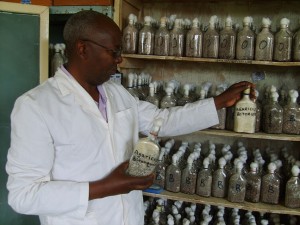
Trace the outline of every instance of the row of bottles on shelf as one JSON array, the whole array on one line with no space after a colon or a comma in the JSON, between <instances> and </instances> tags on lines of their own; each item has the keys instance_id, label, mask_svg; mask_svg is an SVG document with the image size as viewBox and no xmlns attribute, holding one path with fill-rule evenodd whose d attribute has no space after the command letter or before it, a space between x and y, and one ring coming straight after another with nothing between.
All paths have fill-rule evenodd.
<instances>
[{"instance_id":1,"label":"row of bottles on shelf","mask_svg":"<svg viewBox=\"0 0 300 225\"><path fill-rule=\"evenodd\" d=\"M219 28L219 21L216 15L210 17L209 24L207 29L201 29L198 18L193 19L192 26L189 19L180 19L173 15L169 18L165 17L161 17L159 29L156 27L152 17L148 16L145 17L143 26L139 29L140 26L136 26L136 15L130 14L128 18L128 24L123 31L123 41L122 45L124 53L150 55L173 56L179 56L228 59L270 61L300 61L300 30L294 34L289 29L289 19L283 17L280 22L280 28L275 34L270 30L271 22L270 18L263 18L260 32L256 33L253 28L253 18L248 16L243 19L243 28L239 30L237 24L233 25L233 21L231 17L227 17L224 29Z\"/></svg>"},{"instance_id":2,"label":"row of bottles on shelf","mask_svg":"<svg viewBox=\"0 0 300 225\"><path fill-rule=\"evenodd\" d=\"M255 212L243 210L235 208L228 208L221 206L213 206L206 204L205 205L185 202L177 200L177 201L151 197L144 197L144 208L145 212L144 219L144 225L283 225L294 225L299 224L299 216L270 213Z\"/></svg>"},{"instance_id":3,"label":"row of bottles on shelf","mask_svg":"<svg viewBox=\"0 0 300 225\"><path fill-rule=\"evenodd\" d=\"M298 91L284 87L278 90L272 85L267 87L263 97L259 96L259 92L256 91L257 100L253 101L249 98L249 90L246 90L242 99L235 106L218 110L219 124L211 127L215 129L230 130L237 132L253 133L261 131L268 133L278 134L282 133L289 134L300 134L300 107L297 101L300 101ZM180 85L179 81L173 80L167 82L153 81L149 74L142 73L138 75L134 73L129 73L127 90L134 96L142 100L150 102L160 108L168 108L178 106L184 106L185 104L210 97L209 93L211 93L212 83L208 82L204 82L201 86L200 95L196 93L196 85L192 84L188 84ZM223 92L228 88L228 84L219 84L214 95L217 95Z\"/></svg>"},{"instance_id":4,"label":"row of bottles on shelf","mask_svg":"<svg viewBox=\"0 0 300 225\"><path fill-rule=\"evenodd\" d=\"M207 149L202 150L201 143L196 143L193 148L186 142L182 142L181 146L177 149L174 148L175 139L170 139L165 144L160 151L157 164L154 171L156 175L154 183L159 186L168 191L175 192L182 192L188 194L195 194L205 197L209 197L226 198L228 201L240 203L246 201L255 203L260 202L272 204L278 204L283 200L286 207L295 208L300 208L300 187L299 170L300 162L285 148L281 149L280 155L274 151L268 150L264 156L259 149L254 150L252 155L248 158L248 152L242 142L238 142L236 152L231 151L231 145L225 145L217 152L216 145L210 142Z\"/></svg>"}]
</instances>

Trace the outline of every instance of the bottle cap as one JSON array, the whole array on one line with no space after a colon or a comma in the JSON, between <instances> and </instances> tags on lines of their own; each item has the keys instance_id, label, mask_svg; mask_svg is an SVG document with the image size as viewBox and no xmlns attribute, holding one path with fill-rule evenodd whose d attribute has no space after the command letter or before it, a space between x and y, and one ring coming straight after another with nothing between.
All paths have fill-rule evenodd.
<instances>
[{"instance_id":1,"label":"bottle cap","mask_svg":"<svg viewBox=\"0 0 300 225\"><path fill-rule=\"evenodd\" d=\"M294 165L291 170L292 173L294 177L298 177L299 174L299 170L300 171L298 166L296 165Z\"/></svg>"},{"instance_id":2,"label":"bottle cap","mask_svg":"<svg viewBox=\"0 0 300 225\"><path fill-rule=\"evenodd\" d=\"M226 18L225 25L225 26L230 27L232 26L232 20L231 16L229 16Z\"/></svg>"},{"instance_id":3,"label":"bottle cap","mask_svg":"<svg viewBox=\"0 0 300 225\"><path fill-rule=\"evenodd\" d=\"M269 163L268 168L269 172L272 173L276 170L276 166L275 163L271 163L273 162Z\"/></svg>"},{"instance_id":4,"label":"bottle cap","mask_svg":"<svg viewBox=\"0 0 300 225\"><path fill-rule=\"evenodd\" d=\"M220 167L222 168L226 165L226 161L222 156L218 161Z\"/></svg>"},{"instance_id":5,"label":"bottle cap","mask_svg":"<svg viewBox=\"0 0 300 225\"><path fill-rule=\"evenodd\" d=\"M265 27L269 27L271 24L271 20L269 18L265 18L265 16L262 20L262 26Z\"/></svg>"},{"instance_id":6,"label":"bottle cap","mask_svg":"<svg viewBox=\"0 0 300 225\"><path fill-rule=\"evenodd\" d=\"M282 18L280 21L280 25L284 26L288 26L290 22L290 20L286 18Z\"/></svg>"},{"instance_id":7,"label":"bottle cap","mask_svg":"<svg viewBox=\"0 0 300 225\"><path fill-rule=\"evenodd\" d=\"M251 94L250 93L250 88L248 88L244 90L243 93L247 95Z\"/></svg>"}]
</instances>

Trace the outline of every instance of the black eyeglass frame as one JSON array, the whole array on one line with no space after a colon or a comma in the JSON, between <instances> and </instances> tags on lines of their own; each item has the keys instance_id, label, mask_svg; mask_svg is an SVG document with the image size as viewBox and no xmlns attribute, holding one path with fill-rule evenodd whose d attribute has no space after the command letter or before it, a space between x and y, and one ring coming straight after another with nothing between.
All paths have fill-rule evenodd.
<instances>
[{"instance_id":1,"label":"black eyeglass frame","mask_svg":"<svg viewBox=\"0 0 300 225\"><path fill-rule=\"evenodd\" d=\"M103 45L99 44L96 42L92 40L87 39L83 39L80 41L86 41L94 44L103 48L108 51L112 52L113 57L116 58L121 57L122 52L122 48L120 47L121 48L114 50L115 49L111 49Z\"/></svg>"}]
</instances>

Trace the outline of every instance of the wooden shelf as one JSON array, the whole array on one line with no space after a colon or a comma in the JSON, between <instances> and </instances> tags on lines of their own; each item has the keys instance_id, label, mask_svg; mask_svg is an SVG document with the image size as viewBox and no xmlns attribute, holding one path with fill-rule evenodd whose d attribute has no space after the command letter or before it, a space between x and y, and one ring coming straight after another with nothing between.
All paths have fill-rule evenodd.
<instances>
[{"instance_id":1,"label":"wooden shelf","mask_svg":"<svg viewBox=\"0 0 300 225\"><path fill-rule=\"evenodd\" d=\"M147 196L159 198L164 198L173 200L177 200L201 204L207 204L217 206L222 206L230 208L236 208L245 210L261 212L270 213L287 214L296 215L300 215L300 209L293 209L285 207L281 205L276 205L260 203L252 203L248 202L240 203L234 203L230 202L225 199L221 198L209 197L203 197L193 194L195 195L190 195L182 193L174 193L166 191L161 192L163 193L158 194L143 192L143 196Z\"/></svg>"},{"instance_id":2,"label":"wooden shelf","mask_svg":"<svg viewBox=\"0 0 300 225\"><path fill-rule=\"evenodd\" d=\"M280 134L271 134L263 133L261 132L252 134L242 133L238 133L231 131L223 130L207 129L205 130L199 131L199 133L211 135L215 135L227 137L233 137L248 138L259 139L270 140L289 141L294 141L299 142L300 140L300 135L296 135Z\"/></svg>"},{"instance_id":3,"label":"wooden shelf","mask_svg":"<svg viewBox=\"0 0 300 225\"><path fill-rule=\"evenodd\" d=\"M185 57L165 56L148 55L130 54L122 54L122 57L127 58L137 59L152 60L160 60L177 61L192 62L196 62L203 63L201 62L218 63L241 64L263 65L272 66L291 67L296 66L300 66L300 62L275 62L265 61L245 60L240 60L220 59L203 58Z\"/></svg>"}]
</instances>

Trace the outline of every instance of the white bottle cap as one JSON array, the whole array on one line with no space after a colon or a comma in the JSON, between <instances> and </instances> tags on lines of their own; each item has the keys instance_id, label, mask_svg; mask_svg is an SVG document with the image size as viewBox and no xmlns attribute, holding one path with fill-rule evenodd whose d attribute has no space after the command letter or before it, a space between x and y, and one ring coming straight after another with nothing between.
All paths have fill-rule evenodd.
<instances>
[{"instance_id":1,"label":"white bottle cap","mask_svg":"<svg viewBox=\"0 0 300 225\"><path fill-rule=\"evenodd\" d=\"M252 162L250 165L251 171L256 172L258 167L258 163L256 162Z\"/></svg>"},{"instance_id":2,"label":"white bottle cap","mask_svg":"<svg viewBox=\"0 0 300 225\"><path fill-rule=\"evenodd\" d=\"M229 16L226 18L225 25L225 26L230 27L232 26L232 20L231 16Z\"/></svg>"},{"instance_id":3,"label":"white bottle cap","mask_svg":"<svg viewBox=\"0 0 300 225\"><path fill-rule=\"evenodd\" d=\"M253 20L252 17L248 16L246 17L244 17L243 22L245 25L250 25L251 24Z\"/></svg>"},{"instance_id":4,"label":"white bottle cap","mask_svg":"<svg viewBox=\"0 0 300 225\"><path fill-rule=\"evenodd\" d=\"M271 20L268 18L264 17L262 20L262 26L265 27L269 27L271 24Z\"/></svg>"},{"instance_id":5,"label":"white bottle cap","mask_svg":"<svg viewBox=\"0 0 300 225\"><path fill-rule=\"evenodd\" d=\"M298 177L299 173L299 167L295 165L294 165L291 170L292 173L294 177Z\"/></svg>"},{"instance_id":6,"label":"white bottle cap","mask_svg":"<svg viewBox=\"0 0 300 225\"><path fill-rule=\"evenodd\" d=\"M277 92L273 92L271 96L272 100L276 102L278 101L278 98L279 96Z\"/></svg>"},{"instance_id":7,"label":"white bottle cap","mask_svg":"<svg viewBox=\"0 0 300 225\"><path fill-rule=\"evenodd\" d=\"M152 20L153 19L149 16L145 16L144 19L145 25L150 25L150 24Z\"/></svg>"},{"instance_id":8,"label":"white bottle cap","mask_svg":"<svg viewBox=\"0 0 300 225\"><path fill-rule=\"evenodd\" d=\"M271 162L270 164L269 162L268 169L268 170L270 173L274 173L274 172L276 169L276 165L275 164Z\"/></svg>"},{"instance_id":9,"label":"white bottle cap","mask_svg":"<svg viewBox=\"0 0 300 225\"><path fill-rule=\"evenodd\" d=\"M210 163L210 160L207 156L203 161L203 166L206 170L207 169Z\"/></svg>"},{"instance_id":10,"label":"white bottle cap","mask_svg":"<svg viewBox=\"0 0 300 225\"><path fill-rule=\"evenodd\" d=\"M290 22L290 20L286 18L282 18L280 21L280 25L284 26L288 26Z\"/></svg>"},{"instance_id":11,"label":"white bottle cap","mask_svg":"<svg viewBox=\"0 0 300 225\"><path fill-rule=\"evenodd\" d=\"M223 168L226 164L226 160L222 157L218 160L219 166L221 168Z\"/></svg>"},{"instance_id":12,"label":"white bottle cap","mask_svg":"<svg viewBox=\"0 0 300 225\"><path fill-rule=\"evenodd\" d=\"M198 28L199 26L199 22L198 18L194 18L193 21L193 26L194 28Z\"/></svg>"}]
</instances>

